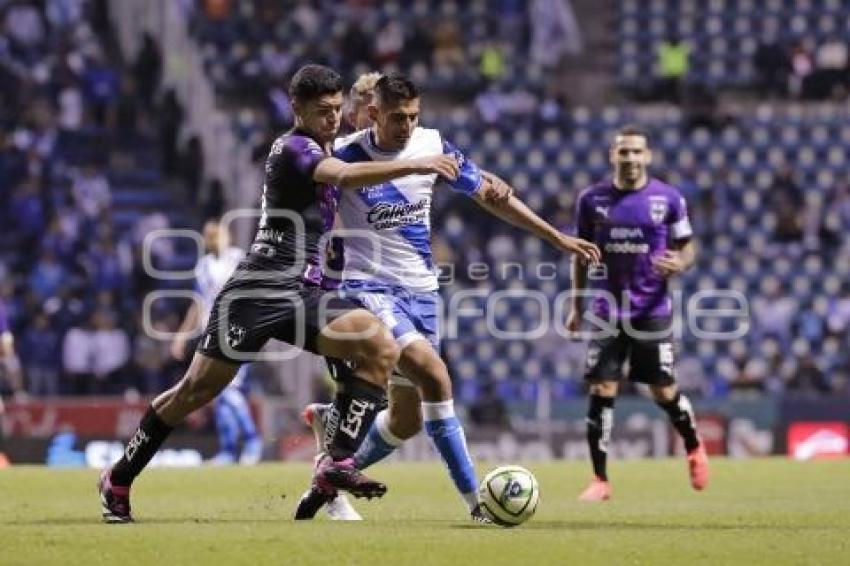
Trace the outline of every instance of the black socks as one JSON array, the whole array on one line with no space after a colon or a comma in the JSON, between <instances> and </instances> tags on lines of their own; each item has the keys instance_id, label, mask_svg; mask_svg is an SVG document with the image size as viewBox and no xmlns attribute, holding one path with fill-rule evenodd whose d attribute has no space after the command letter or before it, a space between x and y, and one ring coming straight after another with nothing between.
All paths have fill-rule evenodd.
<instances>
[{"instance_id":1,"label":"black socks","mask_svg":"<svg viewBox=\"0 0 850 566\"><path fill-rule=\"evenodd\" d=\"M377 415L386 406L386 394L384 389L353 375L348 375L340 384L332 405L327 413L325 436L325 444L331 457L335 460L341 460L352 456L365 438Z\"/></svg>"},{"instance_id":2,"label":"black socks","mask_svg":"<svg viewBox=\"0 0 850 566\"><path fill-rule=\"evenodd\" d=\"M587 417L587 437L594 473L601 480L608 481L606 468L608 447L610 441L613 422L614 398L595 395L590 395Z\"/></svg>"},{"instance_id":3,"label":"black socks","mask_svg":"<svg viewBox=\"0 0 850 566\"><path fill-rule=\"evenodd\" d=\"M129 486L142 471L152 458L173 429L162 421L151 405L142 418L138 428L125 447L124 454L121 458L112 468L110 480L113 484L120 486Z\"/></svg>"},{"instance_id":4,"label":"black socks","mask_svg":"<svg viewBox=\"0 0 850 566\"><path fill-rule=\"evenodd\" d=\"M700 443L697 435L695 418L691 404L687 397L677 392L676 397L669 402L657 402L658 406L662 408L668 415L673 426L684 440L685 448L689 452L699 447Z\"/></svg>"}]
</instances>

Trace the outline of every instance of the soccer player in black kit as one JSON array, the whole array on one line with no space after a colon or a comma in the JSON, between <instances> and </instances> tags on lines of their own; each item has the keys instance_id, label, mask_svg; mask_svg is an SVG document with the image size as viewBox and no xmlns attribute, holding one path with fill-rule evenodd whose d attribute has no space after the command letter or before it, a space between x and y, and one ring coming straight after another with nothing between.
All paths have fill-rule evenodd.
<instances>
[{"instance_id":1,"label":"soccer player in black kit","mask_svg":"<svg viewBox=\"0 0 850 566\"><path fill-rule=\"evenodd\" d=\"M233 378L242 362L251 361L270 338L280 340L316 354L345 362L333 364L338 387L327 435L328 454L316 465L313 485L332 494L340 488L358 497L382 496L387 487L355 470L350 458L364 438L378 412L384 407L386 382L400 355L392 335L374 315L322 288L318 243L325 232L331 229L339 191L368 186L411 174L438 175L451 180L458 176L457 160L444 155L420 159L349 164L329 156L329 146L339 130L343 100L341 76L330 68L307 64L295 74L289 88L296 120L294 129L276 139L266 160L260 222L256 237L247 255L215 301L209 322L184 378L152 402L118 462L103 472L98 483L104 521L111 523L132 522L129 496L131 483L140 474L169 434L188 414L213 400Z\"/></svg>"}]
</instances>

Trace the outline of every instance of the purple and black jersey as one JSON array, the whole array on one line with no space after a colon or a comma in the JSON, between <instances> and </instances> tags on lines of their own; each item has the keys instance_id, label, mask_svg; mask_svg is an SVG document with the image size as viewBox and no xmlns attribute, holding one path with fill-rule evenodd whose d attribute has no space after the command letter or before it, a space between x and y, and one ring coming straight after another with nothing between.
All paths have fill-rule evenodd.
<instances>
[{"instance_id":1,"label":"purple and black jersey","mask_svg":"<svg viewBox=\"0 0 850 566\"><path fill-rule=\"evenodd\" d=\"M685 201L677 188L652 177L642 189L632 191L618 190L610 179L591 186L580 194L577 204L577 234L580 238L597 243L602 253L602 266L588 269L588 289L607 291L613 299L616 311L611 311L611 301L601 297L594 298L592 308L595 315L607 319L637 319L670 317L672 309L671 300L667 291L667 281L654 268L652 260L668 249L671 241L688 240L692 234Z\"/></svg>"},{"instance_id":2,"label":"purple and black jersey","mask_svg":"<svg viewBox=\"0 0 850 566\"><path fill-rule=\"evenodd\" d=\"M314 140L302 131L295 129L280 136L273 144L265 164L264 184L262 202L262 214L252 250L272 259L284 269L299 265L301 279L318 285L321 281L321 267L318 243L323 234L332 228L339 194L338 188L332 185L317 183L313 180L313 173L320 162L328 156L325 150Z\"/></svg>"}]
</instances>

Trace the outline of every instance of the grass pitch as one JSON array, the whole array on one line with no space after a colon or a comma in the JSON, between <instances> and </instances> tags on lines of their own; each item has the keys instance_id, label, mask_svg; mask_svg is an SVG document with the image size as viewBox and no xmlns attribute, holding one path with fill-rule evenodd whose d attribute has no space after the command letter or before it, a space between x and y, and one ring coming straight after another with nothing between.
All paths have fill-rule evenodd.
<instances>
[{"instance_id":1,"label":"grass pitch","mask_svg":"<svg viewBox=\"0 0 850 566\"><path fill-rule=\"evenodd\" d=\"M476 526L469 521L440 464L387 464L374 467L373 475L388 482L391 489L382 501L356 503L366 520L361 523L333 523L323 516L312 522L295 522L290 519L298 498L310 478L307 465L269 464L254 468L150 469L133 486L135 525L102 525L93 470L55 470L36 467L16 467L0 472L0 564L104 564L123 566L135 564L252 564L394 564L523 565L700 564L846 564L850 545L850 460L799 463L781 459L739 461L716 459L712 460L712 483L707 491L695 494L689 487L683 460L612 462L613 500L602 504L581 504L575 499L589 475L587 463L528 463L541 484L541 500L536 517L515 529ZM478 463L480 476L494 466Z\"/></svg>"}]
</instances>

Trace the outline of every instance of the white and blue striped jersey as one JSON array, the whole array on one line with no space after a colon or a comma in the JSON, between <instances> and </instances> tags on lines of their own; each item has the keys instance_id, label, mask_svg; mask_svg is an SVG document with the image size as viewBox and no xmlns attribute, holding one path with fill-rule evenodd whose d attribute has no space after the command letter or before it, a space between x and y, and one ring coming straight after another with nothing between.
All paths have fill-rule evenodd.
<instances>
[{"instance_id":1,"label":"white and blue striped jersey","mask_svg":"<svg viewBox=\"0 0 850 566\"><path fill-rule=\"evenodd\" d=\"M243 250L236 247L229 247L219 255L209 253L198 260L195 269L195 289L200 296L201 308L201 322L206 325L216 297L233 273L244 256Z\"/></svg>"},{"instance_id":2,"label":"white and blue striped jersey","mask_svg":"<svg viewBox=\"0 0 850 566\"><path fill-rule=\"evenodd\" d=\"M343 281L362 281L399 286L414 292L428 292L439 288L432 256L430 232L430 211L433 187L438 181L437 174L405 176L380 185L341 191L338 213L339 222L337 228L342 230L344 242L342 277ZM421 158L442 154L454 154L460 165L460 175L455 181L445 181L455 190L472 196L481 188L481 173L478 167L450 143L443 139L437 130L417 127L404 149L394 152L384 152L376 146L373 130L362 130L336 142L334 155L347 163Z\"/></svg>"}]
</instances>

